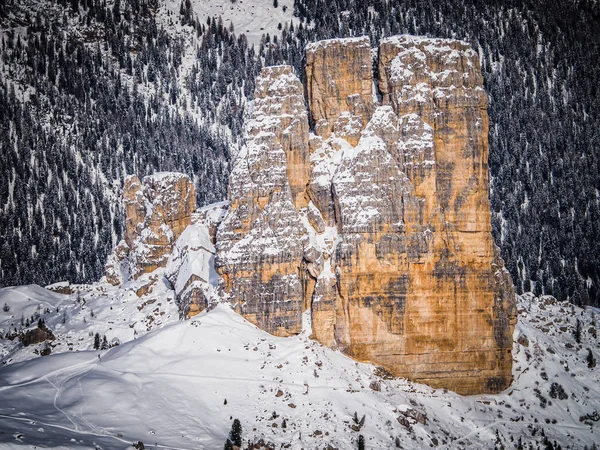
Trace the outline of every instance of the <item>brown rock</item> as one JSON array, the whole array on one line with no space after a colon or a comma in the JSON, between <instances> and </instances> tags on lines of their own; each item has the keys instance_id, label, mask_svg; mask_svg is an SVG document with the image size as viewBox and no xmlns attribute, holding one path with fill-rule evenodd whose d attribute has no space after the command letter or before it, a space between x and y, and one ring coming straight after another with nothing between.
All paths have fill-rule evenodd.
<instances>
[{"instance_id":1,"label":"brown rock","mask_svg":"<svg viewBox=\"0 0 600 450\"><path fill-rule=\"evenodd\" d=\"M488 195L487 103L476 53L463 42L402 36L383 40L379 50L379 83L384 105L373 106L370 47L367 38L330 40L307 46L306 71L308 104L317 136L304 134L304 125L298 126L302 137L289 137L295 152L310 152L311 170L308 178L304 175L306 156L287 157L277 127L290 110L300 111L299 84L280 67L262 73L257 92L257 108L248 126L248 138L230 179L230 198L232 209L217 233L218 265L226 291L243 314L260 327L276 334L298 333L302 309L312 307L312 337L357 359L380 364L395 375L468 394L500 391L510 384L512 336L515 320L515 298L512 283L492 239ZM302 168L301 181L292 182L297 188L291 196L290 164Z\"/></svg>"},{"instance_id":2,"label":"brown rock","mask_svg":"<svg viewBox=\"0 0 600 450\"><path fill-rule=\"evenodd\" d=\"M427 425L428 419L426 414L422 412L412 408L410 408L405 411L401 411L401 414L408 418L410 418L414 420L414 421L423 425Z\"/></svg>"},{"instance_id":3,"label":"brown rock","mask_svg":"<svg viewBox=\"0 0 600 450\"><path fill-rule=\"evenodd\" d=\"M284 336L299 333L302 323L301 315L304 302L303 280L299 269L303 264L304 249L308 238L306 230L300 220L297 209L307 205L305 193L310 168L308 149L308 122L302 86L289 65L264 68L256 82L255 105L252 115L246 126L246 143L235 161L229 182L230 211L217 231L217 246L216 267L223 280L222 286L224 292L248 320L271 333Z\"/></svg>"},{"instance_id":4,"label":"brown rock","mask_svg":"<svg viewBox=\"0 0 600 450\"><path fill-rule=\"evenodd\" d=\"M123 198L126 216L124 242L119 243L109 258L106 268L107 282L119 284L130 278L137 279L141 274L151 272L160 267L164 267L171 252L174 243L187 226L191 223L191 215L195 208L195 191L193 183L186 174L164 172L146 176L141 183L136 174L125 179Z\"/></svg>"},{"instance_id":5,"label":"brown rock","mask_svg":"<svg viewBox=\"0 0 600 450\"><path fill-rule=\"evenodd\" d=\"M72 286L71 286L69 281L65 281L61 282L58 282L51 285L46 286L45 289L61 294L69 295L73 293L74 292Z\"/></svg>"},{"instance_id":6,"label":"brown rock","mask_svg":"<svg viewBox=\"0 0 600 450\"><path fill-rule=\"evenodd\" d=\"M529 347L529 340L526 335L521 334L517 340L517 343L525 347Z\"/></svg>"},{"instance_id":7,"label":"brown rock","mask_svg":"<svg viewBox=\"0 0 600 450\"><path fill-rule=\"evenodd\" d=\"M154 276L152 276L146 280L143 281L143 283L136 287L135 292L138 297L141 297L150 294L153 290L158 280L158 278Z\"/></svg>"},{"instance_id":8,"label":"brown rock","mask_svg":"<svg viewBox=\"0 0 600 450\"><path fill-rule=\"evenodd\" d=\"M380 86L397 119L388 107L379 107L364 131L356 153L342 160L333 179L334 200L340 235L335 255L337 291L333 306L336 318L333 340L330 331L323 343L335 344L350 356L383 365L396 375L463 393L496 392L507 387L511 379L511 336L514 325L514 293L510 279L496 253L490 231L487 159L487 104L476 54L462 42L400 37L384 41L380 48ZM330 318L322 325L319 318L324 314L320 305L313 313L313 331L318 340L321 334L327 335Z\"/></svg>"},{"instance_id":9,"label":"brown rock","mask_svg":"<svg viewBox=\"0 0 600 450\"><path fill-rule=\"evenodd\" d=\"M316 134L326 139L334 132L356 146L361 131L370 118L372 111L372 88L373 84L370 42L368 36L350 39L333 39L306 45L306 78L309 107Z\"/></svg>"},{"instance_id":10,"label":"brown rock","mask_svg":"<svg viewBox=\"0 0 600 450\"><path fill-rule=\"evenodd\" d=\"M20 339L24 346L28 346L46 341L51 341L56 340L51 330L46 327L47 326L42 326L29 330L25 332L20 335Z\"/></svg>"}]
</instances>

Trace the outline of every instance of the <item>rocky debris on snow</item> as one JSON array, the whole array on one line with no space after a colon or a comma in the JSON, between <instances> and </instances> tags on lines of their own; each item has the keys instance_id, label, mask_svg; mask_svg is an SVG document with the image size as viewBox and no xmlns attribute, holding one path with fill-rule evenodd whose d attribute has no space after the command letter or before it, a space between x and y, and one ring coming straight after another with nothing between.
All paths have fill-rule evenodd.
<instances>
[{"instance_id":1,"label":"rocky debris on snow","mask_svg":"<svg viewBox=\"0 0 600 450\"><path fill-rule=\"evenodd\" d=\"M19 337L24 346L27 346L40 343L47 341L51 341L56 340L51 330L42 323L41 325L33 329L28 330L23 332Z\"/></svg>"},{"instance_id":2,"label":"rocky debris on snow","mask_svg":"<svg viewBox=\"0 0 600 450\"><path fill-rule=\"evenodd\" d=\"M69 295L73 293L73 291L71 285L69 281L63 281L61 282L54 283L45 287L47 288L45 289L61 294Z\"/></svg>"},{"instance_id":3,"label":"rocky debris on snow","mask_svg":"<svg viewBox=\"0 0 600 450\"><path fill-rule=\"evenodd\" d=\"M88 439L79 446L110 448L126 445L144 436L159 448L221 448L234 417L240 420L243 430L243 449L262 441L274 448L355 448L358 435L363 435L367 448L393 448L418 449L432 447L464 449L504 447L543 448L555 442L563 448L591 448L596 439L600 422L596 404L600 394L600 371L588 366L587 354L599 359L597 338L586 331L597 321L599 309L578 307L546 297L538 298L530 294L519 297L519 314L515 337L527 335L529 348L514 342L513 385L499 394L466 396L393 377L384 369L355 361L308 338L306 334L285 338L272 337L232 312L228 304L211 307L189 321L178 323L177 312L164 322L170 325L149 334L136 325L137 333L124 334L128 322L153 311L166 298L146 299L147 305L138 314L134 292L104 284L87 286L73 285L85 300L86 322L74 301L76 296L62 296L33 286L0 289L0 304L7 303L11 311L0 310L0 329L23 314L28 317L41 304L40 312L56 333L51 359L42 362L38 358L15 365L26 354L44 348L16 343L15 359L0 371L2 394L0 427L10 439L15 429L29 446L74 446L70 438ZM91 352L95 332L114 342L115 333L123 337L119 347ZM55 415L54 428L63 434L48 433L49 412ZM211 418L203 429L198 433L199 418ZM66 340L74 345L71 352L60 343ZM376 380L381 389L369 387ZM60 324L66 310L66 326ZM581 334L574 336L579 321ZM0 346L9 343L0 338Z\"/></svg>"}]
</instances>

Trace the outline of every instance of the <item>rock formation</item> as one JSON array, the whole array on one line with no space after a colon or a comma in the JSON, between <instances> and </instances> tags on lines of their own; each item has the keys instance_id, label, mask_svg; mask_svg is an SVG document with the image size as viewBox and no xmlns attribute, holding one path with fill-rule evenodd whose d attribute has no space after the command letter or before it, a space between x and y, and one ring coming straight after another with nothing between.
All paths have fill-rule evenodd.
<instances>
[{"instance_id":1,"label":"rock formation","mask_svg":"<svg viewBox=\"0 0 600 450\"><path fill-rule=\"evenodd\" d=\"M328 40L308 45L306 59L306 109L302 86L289 66L265 67L257 81L254 110L246 129L246 144L235 161L229 188L230 211L218 229L216 263L224 292L243 315L263 329L281 336L300 332L302 311L311 307L313 337L328 346L339 348L350 356L383 366L396 375L467 394L500 391L510 384L512 336L515 315L513 286L492 240L488 194L487 102L476 52L460 41L399 36L383 40L379 46L377 84L373 80L369 38ZM381 103L373 89L378 84ZM315 134L309 132L309 116Z\"/></svg>"},{"instance_id":2,"label":"rock formation","mask_svg":"<svg viewBox=\"0 0 600 450\"><path fill-rule=\"evenodd\" d=\"M307 204L306 191L310 170L308 146L309 127L302 86L290 66L266 67L257 79L253 112L246 126L246 143L236 159L229 181L230 210L217 232L217 248L216 268L224 281L224 291L243 315L261 328L280 336L301 332L304 295L302 272L304 253L308 237L297 210Z\"/></svg>"},{"instance_id":3,"label":"rock formation","mask_svg":"<svg viewBox=\"0 0 600 450\"><path fill-rule=\"evenodd\" d=\"M195 208L195 191L193 183L186 174L163 172L144 177L142 183L135 174L126 178L124 185L123 199L125 210L125 236L109 257L105 270L107 281L116 286L131 279L136 280L141 274L153 272L156 268L165 266L173 248L173 244L191 222L191 215Z\"/></svg>"},{"instance_id":4,"label":"rock formation","mask_svg":"<svg viewBox=\"0 0 600 450\"><path fill-rule=\"evenodd\" d=\"M368 36L344 40L344 45L339 45L337 40L320 41L306 46L306 80L308 96L310 100L310 111L316 134L328 138L332 133L345 138L355 146L358 140L360 132L369 120L373 110L372 91L373 80L370 42Z\"/></svg>"},{"instance_id":5,"label":"rock formation","mask_svg":"<svg viewBox=\"0 0 600 450\"><path fill-rule=\"evenodd\" d=\"M310 308L313 338L355 358L381 365L396 375L467 394L500 391L510 384L512 336L515 315L513 286L492 239L488 195L487 103L476 53L461 41L400 36L384 39L379 46L377 80L373 80L372 55L368 38L338 39L309 44L306 57L306 90L289 66L264 67L256 82L254 108L246 125L245 144L235 159L229 182L229 203L206 207L193 214L195 197L193 185L185 174L159 173L142 179L131 175L124 184L125 234L106 265L106 280L117 285L162 267L186 318L199 313L218 295L214 287L220 283L220 292L241 314L261 328L282 337L302 331L302 313ZM151 292L160 274L152 274L137 281L138 292Z\"/></svg>"},{"instance_id":6,"label":"rock formation","mask_svg":"<svg viewBox=\"0 0 600 450\"><path fill-rule=\"evenodd\" d=\"M184 230L175 243L165 269L165 276L172 285L182 316L187 318L195 316L206 308L213 299L215 293L213 288L218 282L218 276L214 269L216 228L222 219L226 209L226 203L219 203L202 208L192 215L192 223Z\"/></svg>"}]
</instances>

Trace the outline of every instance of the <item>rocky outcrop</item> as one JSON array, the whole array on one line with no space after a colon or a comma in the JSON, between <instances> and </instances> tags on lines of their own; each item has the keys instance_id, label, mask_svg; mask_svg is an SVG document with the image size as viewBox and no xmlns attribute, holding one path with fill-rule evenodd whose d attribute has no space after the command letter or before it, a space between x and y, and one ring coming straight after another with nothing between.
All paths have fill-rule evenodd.
<instances>
[{"instance_id":1,"label":"rocky outcrop","mask_svg":"<svg viewBox=\"0 0 600 450\"><path fill-rule=\"evenodd\" d=\"M182 316L188 318L193 317L205 309L214 298L215 294L214 289L218 282L218 276L214 269L216 230L227 209L227 203L219 203L202 208L192 215L192 224L186 228L174 245L165 269L165 276L172 285Z\"/></svg>"},{"instance_id":2,"label":"rocky outcrop","mask_svg":"<svg viewBox=\"0 0 600 450\"><path fill-rule=\"evenodd\" d=\"M309 109L316 134L326 139L333 133L346 139L355 146L361 131L369 120L373 110L372 91L373 80L370 43L368 36L344 40L344 45L339 45L340 41L336 39L321 41L307 45L306 50L306 85L309 102Z\"/></svg>"},{"instance_id":3,"label":"rocky outcrop","mask_svg":"<svg viewBox=\"0 0 600 450\"><path fill-rule=\"evenodd\" d=\"M173 248L173 244L191 222L191 215L195 208L195 191L193 183L186 174L163 172L144 177L142 183L136 175L127 177L124 184L123 200L125 211L125 228L124 239L117 246L109 257L105 269L106 279L111 284L118 285L131 279L135 280L142 274L152 272L157 268L165 266Z\"/></svg>"},{"instance_id":4,"label":"rocky outcrop","mask_svg":"<svg viewBox=\"0 0 600 450\"><path fill-rule=\"evenodd\" d=\"M37 327L26 331L22 332L19 337L24 346L27 346L40 343L47 341L54 341L55 337L50 329L40 322Z\"/></svg>"},{"instance_id":5,"label":"rocky outcrop","mask_svg":"<svg viewBox=\"0 0 600 450\"><path fill-rule=\"evenodd\" d=\"M377 62L379 79L374 84L369 38L337 39L309 44L306 56L306 108L300 84L289 66L265 68L257 81L255 108L247 127L246 143L235 163L229 190L231 209L217 231L217 269L223 278L222 290L245 317L269 332L284 336L300 332L302 311L311 308L312 337L355 358L379 364L396 375L467 394L501 391L510 384L512 336L515 320L515 297L511 281L492 239L488 195L487 99L483 88L478 56L468 45L460 41L398 36L381 41ZM315 134L308 132L307 108Z\"/></svg>"},{"instance_id":6,"label":"rocky outcrop","mask_svg":"<svg viewBox=\"0 0 600 450\"><path fill-rule=\"evenodd\" d=\"M307 204L306 189L310 170L308 148L308 119L304 101L302 85L289 66L265 67L257 79L253 112L246 126L246 143L237 157L229 181L230 210L217 232L217 248L216 269L223 279L223 292L247 319L273 334L284 336L297 333L301 330L304 293L302 270L307 233L298 214L298 209Z\"/></svg>"},{"instance_id":7,"label":"rocky outcrop","mask_svg":"<svg viewBox=\"0 0 600 450\"><path fill-rule=\"evenodd\" d=\"M130 248L124 240L121 240L113 250L109 256L105 265L105 276L107 282L114 286L119 286L129 279L129 272L130 264L128 259Z\"/></svg>"},{"instance_id":8,"label":"rocky outcrop","mask_svg":"<svg viewBox=\"0 0 600 450\"><path fill-rule=\"evenodd\" d=\"M404 172L411 178L415 194L423 203L422 217L413 231L427 230L428 245L406 272L409 281L404 313L409 319L405 323L403 357L394 359L405 369L395 372L401 375L414 377L412 366L418 367L418 379L432 385L448 387L462 392L495 391L505 388L510 382L512 331L514 323L514 294L511 281L498 283L494 279L507 279L502 262L496 255L491 233L490 212L488 197L488 129L487 102L477 54L465 42L402 36L384 39L379 50L380 88L384 104L390 104L399 118L412 117L415 125L420 121L430 127L433 141L425 138L426 144L415 148L404 147Z\"/></svg>"},{"instance_id":9,"label":"rocky outcrop","mask_svg":"<svg viewBox=\"0 0 600 450\"><path fill-rule=\"evenodd\" d=\"M257 79L253 110L246 124L245 144L235 158L229 181L229 204L211 206L193 214L194 187L184 174L159 174L143 179L127 178L124 191L126 218L125 237L108 260L106 280L117 285L166 265L164 275L173 288L184 317L196 315L217 298L226 299L251 322L273 334L287 336L301 332L303 312L310 309L313 338L355 358L382 366L392 374L467 394L501 391L510 384L512 336L515 320L515 298L512 283L492 239L488 195L487 103L476 53L461 41L399 36L383 40L379 46L377 80L373 80L372 55L368 38L336 39L308 45L306 59L306 90L289 66L266 67ZM154 274L137 280L144 292L151 292Z\"/></svg>"}]
</instances>

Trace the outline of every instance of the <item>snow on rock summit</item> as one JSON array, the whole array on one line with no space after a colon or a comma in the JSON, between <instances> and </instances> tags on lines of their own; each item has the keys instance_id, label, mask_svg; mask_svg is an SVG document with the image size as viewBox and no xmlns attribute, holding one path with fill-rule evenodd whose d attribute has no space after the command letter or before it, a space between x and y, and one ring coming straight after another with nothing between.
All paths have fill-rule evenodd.
<instances>
[{"instance_id":1,"label":"snow on rock summit","mask_svg":"<svg viewBox=\"0 0 600 450\"><path fill-rule=\"evenodd\" d=\"M301 99L302 87L290 67L265 68L258 78L254 112L246 127L246 144L235 163L230 179L229 200L232 206L218 231L216 260L224 294L247 319L269 332L283 336L300 332L302 311L311 309L313 338L359 360L380 364L394 374L466 394L501 391L511 383L511 336L515 321L515 296L511 281L492 239L488 195L487 103L477 54L462 41L399 36L382 41L379 50L379 79L374 81L369 38L335 39L309 44L306 49L306 110ZM381 105L373 88L381 85ZM311 122L315 131L307 134Z\"/></svg>"}]
</instances>

